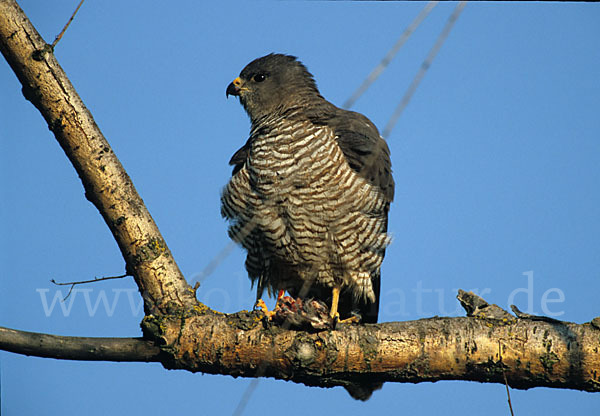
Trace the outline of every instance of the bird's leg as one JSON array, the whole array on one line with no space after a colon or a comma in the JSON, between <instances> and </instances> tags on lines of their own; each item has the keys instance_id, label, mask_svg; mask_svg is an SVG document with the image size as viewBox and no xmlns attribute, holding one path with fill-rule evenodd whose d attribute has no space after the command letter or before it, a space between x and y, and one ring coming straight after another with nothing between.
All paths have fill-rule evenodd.
<instances>
[{"instance_id":1,"label":"bird's leg","mask_svg":"<svg viewBox=\"0 0 600 416\"><path fill-rule=\"evenodd\" d=\"M260 299L257 299L254 305L254 309L257 310L261 310L266 316L270 318L272 316L272 312L269 311L267 306L262 298L258 298Z\"/></svg>"},{"instance_id":2,"label":"bird's leg","mask_svg":"<svg viewBox=\"0 0 600 416\"><path fill-rule=\"evenodd\" d=\"M280 301L283 297L285 293L285 290L282 289L278 291L278 295L277 296L275 309L277 308L280 302Z\"/></svg>"},{"instance_id":3,"label":"bird's leg","mask_svg":"<svg viewBox=\"0 0 600 416\"><path fill-rule=\"evenodd\" d=\"M338 286L334 286L332 292L332 302L330 312L330 316L334 321L338 321L339 319L338 307L339 299L340 289Z\"/></svg>"},{"instance_id":4,"label":"bird's leg","mask_svg":"<svg viewBox=\"0 0 600 416\"><path fill-rule=\"evenodd\" d=\"M266 315L268 319L272 319L272 318L276 313L276 312L279 307L280 300L282 299L285 293L285 290L279 290L278 293L276 302L275 307L272 311L269 311L267 306L266 305L266 304L262 298L257 299L257 300L254 307L256 310L260 310Z\"/></svg>"},{"instance_id":5,"label":"bird's leg","mask_svg":"<svg viewBox=\"0 0 600 416\"><path fill-rule=\"evenodd\" d=\"M354 316L341 320L338 312L338 308L340 289L339 287L334 287L332 291L332 303L330 311L330 316L332 320L333 318L334 324L334 328L337 323L343 323L341 324L350 323L360 323L360 317Z\"/></svg>"},{"instance_id":6,"label":"bird's leg","mask_svg":"<svg viewBox=\"0 0 600 416\"><path fill-rule=\"evenodd\" d=\"M269 321L270 320L271 320L276 313L276 311L274 310L270 311L266 305L266 304L262 298L261 298L256 301L256 302L253 309L262 311Z\"/></svg>"}]
</instances>

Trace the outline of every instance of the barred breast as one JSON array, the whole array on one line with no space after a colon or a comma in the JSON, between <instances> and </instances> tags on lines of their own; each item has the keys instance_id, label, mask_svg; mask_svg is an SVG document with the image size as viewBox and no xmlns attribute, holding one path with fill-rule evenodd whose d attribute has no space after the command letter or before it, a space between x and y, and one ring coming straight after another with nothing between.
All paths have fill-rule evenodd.
<instances>
[{"instance_id":1,"label":"barred breast","mask_svg":"<svg viewBox=\"0 0 600 416\"><path fill-rule=\"evenodd\" d=\"M379 277L379 271L385 251L390 239L386 232L386 199L378 188L374 187L350 168L331 128L324 126L317 126L308 121L268 120L268 129L256 126L251 133L251 147L245 164L231 179L224 190L221 199L223 216L230 220L229 235L247 250L246 268L253 282L258 281L258 298L265 288L271 293L280 290L287 290L293 294L320 294L336 285L351 291L356 300L375 302L372 280Z\"/></svg>"}]
</instances>

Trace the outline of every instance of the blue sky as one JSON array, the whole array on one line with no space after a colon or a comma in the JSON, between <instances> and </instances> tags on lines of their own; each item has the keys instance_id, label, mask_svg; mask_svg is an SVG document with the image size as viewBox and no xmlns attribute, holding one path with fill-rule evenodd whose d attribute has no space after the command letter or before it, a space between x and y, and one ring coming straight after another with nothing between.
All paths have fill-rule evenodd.
<instances>
[{"instance_id":1,"label":"blue sky","mask_svg":"<svg viewBox=\"0 0 600 416\"><path fill-rule=\"evenodd\" d=\"M469 3L389 139L397 189L389 223L394 239L383 266L380 321L409 320L438 315L462 316L455 298L457 289L475 290L504 308L511 299L523 310L583 324L600 314L597 301L600 288L600 186L600 48L600 8L589 4L525 4ZM230 244L219 212L219 193L230 176L229 157L246 140L250 123L236 99L225 100L225 87L250 60L274 51L298 55L315 76L323 96L339 106L351 95L421 9L425 3L270 2L181 2L168 7L162 2L132 1L116 3L88 1L56 49L56 55L135 184L190 283L199 278L209 262ZM125 268L117 246L98 213L84 197L80 181L35 108L22 97L17 79L4 61L0 61L0 215L1 233L0 325L30 331L79 336L140 336L141 300L131 279L115 280L79 287L64 304L59 300L67 291L49 283L121 274ZM41 359L0 352L2 415L167 413L231 414L251 380L164 370L159 364L91 363ZM490 415L508 415L504 385L458 382L387 384L366 403L354 402L342 388L318 389L281 381L261 380L244 414L373 413L397 409L404 414L461 414L484 409ZM419 27L383 75L354 106L382 130L455 5L441 3ZM219 311L230 312L251 307L254 297L244 270L242 250L235 248L202 283L198 298ZM516 414L547 414L590 413L600 406L597 394L538 388L527 391L510 391ZM48 43L59 33L78 1L19 1L22 7Z\"/></svg>"}]
</instances>

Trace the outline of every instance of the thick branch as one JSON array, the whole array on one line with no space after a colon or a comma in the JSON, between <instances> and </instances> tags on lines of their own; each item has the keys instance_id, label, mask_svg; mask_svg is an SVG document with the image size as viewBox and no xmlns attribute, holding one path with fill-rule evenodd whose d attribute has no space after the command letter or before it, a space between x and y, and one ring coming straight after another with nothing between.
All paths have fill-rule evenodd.
<instances>
[{"instance_id":1,"label":"thick branch","mask_svg":"<svg viewBox=\"0 0 600 416\"><path fill-rule=\"evenodd\" d=\"M0 0L0 50L17 76L23 86L23 94L40 112L76 170L84 186L86 197L96 206L116 239L126 263L128 272L134 275L140 291L144 296L146 311L161 309L167 304L192 305L195 300L194 294L182 275L157 227L127 174L85 106L55 58L51 47L46 44L14 0Z\"/></svg>"},{"instance_id":2,"label":"thick branch","mask_svg":"<svg viewBox=\"0 0 600 416\"><path fill-rule=\"evenodd\" d=\"M92 361L154 362L159 361L160 349L151 342L140 338L111 338L58 336L45 334L21 331L0 327L0 349L20 354L49 358Z\"/></svg>"},{"instance_id":3,"label":"thick branch","mask_svg":"<svg viewBox=\"0 0 600 416\"><path fill-rule=\"evenodd\" d=\"M325 387L360 381L374 382L379 381L412 382L447 380L463 380L504 383L503 369L510 386L522 389L543 386L600 392L600 330L592 324L557 323L517 319L488 319L479 317L437 318L370 325L347 325L338 330L313 333L285 330L275 326L264 326L257 312L222 315L208 311L177 319L161 319L146 317L144 327L166 343L162 348L172 356L171 361L162 363L169 368L181 368L193 371L251 377L266 376Z\"/></svg>"},{"instance_id":4,"label":"thick branch","mask_svg":"<svg viewBox=\"0 0 600 416\"><path fill-rule=\"evenodd\" d=\"M524 319L501 320L475 317L453 318L437 318L372 325L345 325L337 330L313 333L286 330L266 323L259 312L244 312L228 315L218 314L198 307L183 317L147 317L144 321L144 329L163 342L160 350L147 341L136 339L61 337L23 332L0 328L0 349L28 355L79 360L134 361L161 361L165 367L206 373L248 377L270 377L323 387L368 382L387 381L416 383L425 381L458 380L504 383L504 373L510 386L521 389L543 386L598 392L600 388L600 330L593 324L556 323Z\"/></svg>"}]
</instances>

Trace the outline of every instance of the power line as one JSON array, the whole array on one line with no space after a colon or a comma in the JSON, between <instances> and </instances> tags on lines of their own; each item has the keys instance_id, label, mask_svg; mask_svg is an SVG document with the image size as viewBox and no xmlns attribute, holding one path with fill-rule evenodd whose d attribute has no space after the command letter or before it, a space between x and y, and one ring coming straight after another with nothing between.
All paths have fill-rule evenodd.
<instances>
[{"instance_id":1,"label":"power line","mask_svg":"<svg viewBox=\"0 0 600 416\"><path fill-rule=\"evenodd\" d=\"M244 392L235 410L234 411L233 416L241 416L243 413L247 404L257 388L261 378L253 378L250 383Z\"/></svg>"},{"instance_id":2,"label":"power line","mask_svg":"<svg viewBox=\"0 0 600 416\"><path fill-rule=\"evenodd\" d=\"M438 37L434 45L429 52L426 58L423 62L418 72L414 78L398 106L395 110L383 131L382 136L387 139L402 113L412 97L415 91L440 49L450 32L460 14L466 5L467 1L461 1L456 7L448 19L442 31Z\"/></svg>"},{"instance_id":3,"label":"power line","mask_svg":"<svg viewBox=\"0 0 600 416\"><path fill-rule=\"evenodd\" d=\"M255 376L251 381L244 392L233 413L232 416L241 416L254 393L257 388L262 376L264 376L267 369L267 361L263 360L258 367ZM298 298L302 299L306 297L314 281L305 281L298 294ZM290 329L292 323L287 317L281 327L284 331Z\"/></svg>"},{"instance_id":4,"label":"power line","mask_svg":"<svg viewBox=\"0 0 600 416\"><path fill-rule=\"evenodd\" d=\"M408 27L404 31L397 41L380 62L372 71L350 98L349 97L343 105L343 108L349 109L381 74L389 64L400 49L425 18L437 4L440 1L429 1L426 5Z\"/></svg>"}]
</instances>

